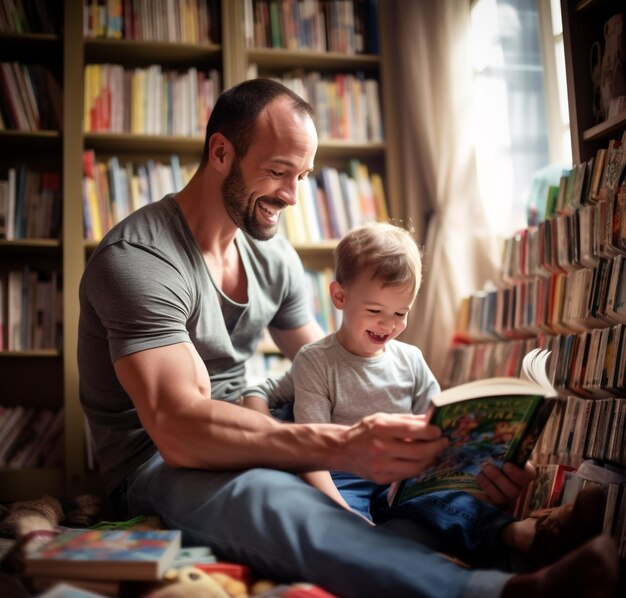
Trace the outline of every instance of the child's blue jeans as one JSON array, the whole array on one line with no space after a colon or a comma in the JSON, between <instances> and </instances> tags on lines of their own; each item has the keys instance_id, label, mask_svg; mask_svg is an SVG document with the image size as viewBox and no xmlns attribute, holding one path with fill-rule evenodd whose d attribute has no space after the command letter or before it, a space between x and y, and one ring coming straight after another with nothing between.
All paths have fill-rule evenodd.
<instances>
[{"instance_id":1,"label":"child's blue jeans","mask_svg":"<svg viewBox=\"0 0 626 598\"><path fill-rule=\"evenodd\" d=\"M420 496L398 506L389 506L387 497L389 485L379 485L347 472L332 472L333 481L346 501L352 509L367 518L380 524L395 518L408 519L416 523L421 532L420 541L435 550L442 551L464 557L471 557L472 562L494 563L494 554L498 557L498 566L508 566L499 558L506 552L505 547L498 542L498 535L503 526L515 521L514 517L491 505L480 500L465 492L443 491ZM514 558L515 555L507 555L507 559Z\"/></svg>"}]
</instances>

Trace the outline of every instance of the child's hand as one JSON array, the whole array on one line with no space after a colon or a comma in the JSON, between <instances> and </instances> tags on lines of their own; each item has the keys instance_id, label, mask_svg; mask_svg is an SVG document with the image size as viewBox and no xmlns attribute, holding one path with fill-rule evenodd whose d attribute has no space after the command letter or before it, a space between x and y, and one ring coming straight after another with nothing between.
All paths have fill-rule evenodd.
<instances>
[{"instance_id":1,"label":"child's hand","mask_svg":"<svg viewBox=\"0 0 626 598\"><path fill-rule=\"evenodd\" d=\"M522 469L510 463L505 463L502 469L497 467L492 464L486 464L482 471L478 474L477 479L478 483L487 495L486 500L491 503L501 507L513 508L520 494L534 478L536 474L534 467L529 463Z\"/></svg>"}]
</instances>

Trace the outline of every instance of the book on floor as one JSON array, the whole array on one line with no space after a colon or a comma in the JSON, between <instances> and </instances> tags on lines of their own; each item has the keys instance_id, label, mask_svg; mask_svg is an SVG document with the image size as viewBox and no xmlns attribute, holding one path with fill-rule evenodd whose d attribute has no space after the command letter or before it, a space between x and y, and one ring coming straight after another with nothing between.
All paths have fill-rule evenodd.
<instances>
[{"instance_id":1,"label":"book on floor","mask_svg":"<svg viewBox=\"0 0 626 598\"><path fill-rule=\"evenodd\" d=\"M62 532L43 545L26 555L25 564L25 574L32 577L41 576L73 579L110 580L156 580L161 578L165 570L170 566L181 546L181 532L177 530L99 530L69 529Z\"/></svg>"},{"instance_id":2,"label":"book on floor","mask_svg":"<svg viewBox=\"0 0 626 598\"><path fill-rule=\"evenodd\" d=\"M187 566L195 566L201 564L209 564L216 563L217 561L216 557L208 546L191 546L187 547L184 547L179 550L171 564L171 568L179 568Z\"/></svg>"},{"instance_id":3,"label":"book on floor","mask_svg":"<svg viewBox=\"0 0 626 598\"><path fill-rule=\"evenodd\" d=\"M524 378L500 377L474 381L444 390L432 400L433 409L430 421L441 428L449 443L431 466L417 476L391 485L388 501L392 504L401 504L415 497L434 492L446 490L462 490L478 494L484 493L476 481L476 476L489 461L500 467L507 461L523 467L530 456L557 399L557 394L549 380L546 367L549 352L536 349L525 356L522 368Z\"/></svg>"},{"instance_id":4,"label":"book on floor","mask_svg":"<svg viewBox=\"0 0 626 598\"><path fill-rule=\"evenodd\" d=\"M118 594L103 593L95 592L84 588L78 587L70 583L58 582L43 592L37 594L38 598L105 598L108 596L114 596Z\"/></svg>"}]
</instances>

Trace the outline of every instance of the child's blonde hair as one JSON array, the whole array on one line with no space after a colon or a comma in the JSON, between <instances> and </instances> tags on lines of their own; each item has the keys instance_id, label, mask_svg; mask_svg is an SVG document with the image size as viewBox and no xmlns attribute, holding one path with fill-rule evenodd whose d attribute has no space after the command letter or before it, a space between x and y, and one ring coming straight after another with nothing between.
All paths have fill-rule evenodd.
<instances>
[{"instance_id":1,"label":"child's blonde hair","mask_svg":"<svg viewBox=\"0 0 626 598\"><path fill-rule=\"evenodd\" d=\"M342 286L348 285L366 269L372 271L372 279L382 280L384 286L410 287L416 294L421 283L422 269L421 253L411 232L403 227L389 223L369 223L348 231L334 250L335 278Z\"/></svg>"}]
</instances>

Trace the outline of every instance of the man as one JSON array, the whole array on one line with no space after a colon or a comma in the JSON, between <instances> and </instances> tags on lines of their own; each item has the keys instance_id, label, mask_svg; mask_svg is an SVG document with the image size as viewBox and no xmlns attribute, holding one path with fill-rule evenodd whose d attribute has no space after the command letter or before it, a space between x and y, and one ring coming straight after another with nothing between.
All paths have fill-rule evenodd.
<instances>
[{"instance_id":1,"label":"man","mask_svg":"<svg viewBox=\"0 0 626 598\"><path fill-rule=\"evenodd\" d=\"M536 575L518 578L499 572L467 572L415 542L382 528L373 528L291 473L325 469L347 470L381 484L417 473L432 461L445 445L439 430L418 417L375 414L350 427L330 424L285 425L234 404L245 386L244 364L255 348L262 330L268 325L276 344L290 358L301 346L322 336L307 307L302 267L290 246L275 234L281 211L295 204L298 183L312 171L318 141L309 105L277 82L254 79L221 94L209 121L201 166L183 191L134 213L110 232L89 260L80 288L79 361L81 400L95 439L97 458L108 493L125 514L159 514L168 526L182 530L185 542L210 545L221 558L247 563L262 575L275 579L312 581L342 596L458 595L475 589L482 597L531 586L554 592L556 574L543 569L541 585ZM523 471L485 471L484 486L491 499L499 503L515 497L528 479ZM574 584L589 583L589 574L575 564L582 558L603 564L607 547L594 545L572 555L576 562L565 565Z\"/></svg>"}]
</instances>

